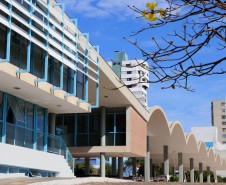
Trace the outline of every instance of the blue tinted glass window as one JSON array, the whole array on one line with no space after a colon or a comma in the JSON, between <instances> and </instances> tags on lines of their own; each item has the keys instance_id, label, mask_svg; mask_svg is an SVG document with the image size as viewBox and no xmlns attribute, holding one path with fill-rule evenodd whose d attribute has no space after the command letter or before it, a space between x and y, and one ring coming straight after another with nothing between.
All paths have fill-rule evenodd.
<instances>
[{"instance_id":1,"label":"blue tinted glass window","mask_svg":"<svg viewBox=\"0 0 226 185\"><path fill-rule=\"evenodd\" d=\"M0 36L1 34L0 41L0 58L6 58L6 26L3 26L1 23L0 26Z\"/></svg>"},{"instance_id":2,"label":"blue tinted glass window","mask_svg":"<svg viewBox=\"0 0 226 185\"><path fill-rule=\"evenodd\" d=\"M8 171L8 167L2 166L0 166L0 173L7 173Z\"/></svg>"},{"instance_id":3,"label":"blue tinted glass window","mask_svg":"<svg viewBox=\"0 0 226 185\"><path fill-rule=\"evenodd\" d=\"M0 120L4 119L3 118L3 94L4 93L0 92Z\"/></svg>"},{"instance_id":4,"label":"blue tinted glass window","mask_svg":"<svg viewBox=\"0 0 226 185\"><path fill-rule=\"evenodd\" d=\"M64 131L63 124L63 115L57 115L56 120L56 135L63 135Z\"/></svg>"},{"instance_id":5,"label":"blue tinted glass window","mask_svg":"<svg viewBox=\"0 0 226 185\"><path fill-rule=\"evenodd\" d=\"M88 115L79 115L78 118L77 133L88 133Z\"/></svg>"},{"instance_id":6,"label":"blue tinted glass window","mask_svg":"<svg viewBox=\"0 0 226 185\"><path fill-rule=\"evenodd\" d=\"M9 169L9 173L18 173L18 168L10 167Z\"/></svg>"},{"instance_id":7,"label":"blue tinted glass window","mask_svg":"<svg viewBox=\"0 0 226 185\"><path fill-rule=\"evenodd\" d=\"M34 123L34 108L33 104L27 103L27 123L26 127L30 129L33 129L34 125L33 127Z\"/></svg>"},{"instance_id":8,"label":"blue tinted glass window","mask_svg":"<svg viewBox=\"0 0 226 185\"><path fill-rule=\"evenodd\" d=\"M2 142L2 127L3 125L1 121L0 122L0 142Z\"/></svg>"},{"instance_id":9,"label":"blue tinted glass window","mask_svg":"<svg viewBox=\"0 0 226 185\"><path fill-rule=\"evenodd\" d=\"M44 108L38 107L37 110L37 131L45 133L44 132L45 118Z\"/></svg>"}]
</instances>

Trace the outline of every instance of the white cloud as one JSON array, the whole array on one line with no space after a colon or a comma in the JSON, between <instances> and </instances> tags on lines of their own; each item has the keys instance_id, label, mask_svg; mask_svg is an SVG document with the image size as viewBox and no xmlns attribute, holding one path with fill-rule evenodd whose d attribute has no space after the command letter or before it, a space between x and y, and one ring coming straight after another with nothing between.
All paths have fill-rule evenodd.
<instances>
[{"instance_id":1,"label":"white cloud","mask_svg":"<svg viewBox=\"0 0 226 185\"><path fill-rule=\"evenodd\" d=\"M84 17L103 18L115 17L118 19L123 20L128 18L132 16L132 18L139 15L128 8L128 5L133 6L133 5L140 9L144 9L147 2L151 2L152 1L144 0L78 0L80 1L72 0L58 0L61 2L65 2L66 6L66 9L72 11L76 14L80 14L84 16ZM164 0L159 0L157 2L159 6L165 8L166 6L166 1Z\"/></svg>"}]
</instances>

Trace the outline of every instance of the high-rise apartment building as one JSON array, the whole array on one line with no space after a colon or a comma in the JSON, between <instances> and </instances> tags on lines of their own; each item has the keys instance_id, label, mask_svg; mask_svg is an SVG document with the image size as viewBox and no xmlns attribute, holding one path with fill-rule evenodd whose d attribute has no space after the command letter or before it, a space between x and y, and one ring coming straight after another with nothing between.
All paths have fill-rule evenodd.
<instances>
[{"instance_id":1,"label":"high-rise apartment building","mask_svg":"<svg viewBox=\"0 0 226 185\"><path fill-rule=\"evenodd\" d=\"M215 100L211 102L212 121L212 125L217 127L218 129L218 141L223 144L226 144L226 100Z\"/></svg>"},{"instance_id":2,"label":"high-rise apartment building","mask_svg":"<svg viewBox=\"0 0 226 185\"><path fill-rule=\"evenodd\" d=\"M147 107L147 89L149 86L148 80L149 82L148 64L146 61L140 60L128 60L128 56L126 53L117 51L115 53L115 61L113 62L109 62L109 64L115 72L120 78L124 83L132 92L141 103L144 107Z\"/></svg>"}]
</instances>

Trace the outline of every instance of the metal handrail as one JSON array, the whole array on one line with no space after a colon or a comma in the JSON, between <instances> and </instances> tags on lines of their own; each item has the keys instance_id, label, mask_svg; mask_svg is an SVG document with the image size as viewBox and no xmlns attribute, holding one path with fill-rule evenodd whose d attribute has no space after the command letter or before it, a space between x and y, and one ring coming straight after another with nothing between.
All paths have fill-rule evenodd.
<instances>
[{"instance_id":1,"label":"metal handrail","mask_svg":"<svg viewBox=\"0 0 226 185\"><path fill-rule=\"evenodd\" d=\"M63 155L70 167L74 174L74 164L75 160L69 150L64 141L62 137L51 134L48 134L48 141L47 148L47 152L54 153L59 155Z\"/></svg>"}]
</instances>

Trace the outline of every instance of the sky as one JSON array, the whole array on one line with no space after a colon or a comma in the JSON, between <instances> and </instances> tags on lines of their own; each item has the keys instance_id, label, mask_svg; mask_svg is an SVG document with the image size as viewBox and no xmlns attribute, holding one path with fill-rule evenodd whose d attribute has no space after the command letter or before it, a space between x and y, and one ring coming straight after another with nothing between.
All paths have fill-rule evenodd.
<instances>
[{"instance_id":1,"label":"sky","mask_svg":"<svg viewBox=\"0 0 226 185\"><path fill-rule=\"evenodd\" d=\"M71 18L78 18L78 27L83 33L88 32L90 35L90 42L94 45L100 45L100 54L104 57L106 61L114 60L114 51L123 51L127 53L130 60L143 58L140 51L127 41L122 38L125 37L133 41L136 40L140 46L148 51L153 48L154 44L151 38L153 37L159 39L168 33L172 33L173 29L179 26L174 24L173 25L165 26L157 30L149 30L135 36L131 37L134 32L142 28L147 26L147 22L143 19L137 18L137 14L127 7L128 5L133 6L134 5L143 10L148 0L58 0L58 2L65 2L66 12ZM162 84L150 84L150 88L148 90L148 105L151 106L158 105L162 107L166 114L169 121L180 121L184 128L185 132L190 132L190 127L205 126L211 126L211 101L225 99L226 93L226 75L218 75L214 76L205 76L201 78L195 78L190 80L189 83L196 92L189 92L183 89L173 89L161 90ZM197 59L201 60L212 59L214 60L222 54L211 48L207 48L198 54ZM157 0L158 8L165 8L166 4L164 0ZM226 63L224 61L223 67L226 67Z\"/></svg>"}]
</instances>

